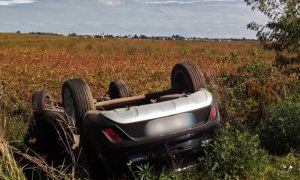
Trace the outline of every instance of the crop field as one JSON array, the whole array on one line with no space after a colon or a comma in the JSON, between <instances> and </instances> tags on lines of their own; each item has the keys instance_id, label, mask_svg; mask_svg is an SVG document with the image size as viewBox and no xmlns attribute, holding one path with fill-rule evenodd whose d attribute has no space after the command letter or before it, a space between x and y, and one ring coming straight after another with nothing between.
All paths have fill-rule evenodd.
<instances>
[{"instance_id":1,"label":"crop field","mask_svg":"<svg viewBox=\"0 0 300 180\"><path fill-rule=\"evenodd\" d=\"M65 164L55 165L48 161L50 168L45 168L46 164L36 157L47 159L47 154L27 153L26 148L31 148L35 151L38 145L37 138L31 129L34 123L31 110L31 96L34 91L45 89L49 90L56 99L61 100L61 88L64 81L73 78L81 78L87 81L92 91L94 97L101 96L107 92L110 81L116 79L124 79L133 95L142 94L166 89L171 87L170 77L172 68L176 63L189 60L197 64L203 72L208 89L216 96L222 119L225 123L224 132L212 147L208 145L204 149L206 156L199 157L200 169L194 169L175 176L180 179L300 179L300 160L298 153L300 142L297 132L300 132L300 85L297 75L288 71L291 67L275 68L274 63L275 53L264 51L257 41L206 42L202 41L167 41L132 39L101 39L43 36L24 34L14 34L0 33L0 80L3 92L0 104L0 179L13 178L25 179L25 169L36 168L38 172L45 172L40 177L47 179L61 179L63 173L65 179L83 179L88 177L87 173L74 172L74 169L63 171ZM279 127L280 123L271 120L281 117L291 124L287 126L283 125L278 128L268 129L268 127ZM147 179L159 179L158 170L154 172L145 170ZM290 136L286 135L286 131L293 132L297 137L295 141L289 142ZM31 162L24 165L20 159L27 159ZM48 172L43 171L51 171L51 167L58 171ZM287 113L289 109L293 109L293 113Z\"/></svg>"},{"instance_id":2,"label":"crop field","mask_svg":"<svg viewBox=\"0 0 300 180\"><path fill-rule=\"evenodd\" d=\"M222 68L217 64L216 57L225 55L234 51L239 54L243 54L250 59L254 59L254 52L259 53L261 50L257 42L196 42L174 41L137 40L125 39L92 39L60 37L54 37L26 35L0 34L0 57L1 63L0 68L1 72L0 77L4 87L15 93L21 101L28 102L34 90L46 88L54 92L55 96L59 97L61 85L66 79L78 77L85 79L91 87L92 91L95 96L103 95L106 91L110 81L117 78L122 78L129 86L134 93L137 94L163 89L170 86L170 73L173 66L178 62L190 60L198 64L205 75L208 81L216 79L223 73L234 74L236 70L243 62L234 63ZM268 58L272 59L272 54L268 54Z\"/></svg>"}]
</instances>

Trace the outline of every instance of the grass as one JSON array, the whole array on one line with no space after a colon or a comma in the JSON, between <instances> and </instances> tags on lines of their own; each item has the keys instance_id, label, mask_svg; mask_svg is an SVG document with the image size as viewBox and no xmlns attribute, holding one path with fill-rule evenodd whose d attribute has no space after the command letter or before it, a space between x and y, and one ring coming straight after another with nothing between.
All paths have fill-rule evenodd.
<instances>
[{"instance_id":1,"label":"grass","mask_svg":"<svg viewBox=\"0 0 300 180\"><path fill-rule=\"evenodd\" d=\"M1 179L8 180L14 179L19 180L21 180L26 179L24 174L23 173L23 169L21 168L20 167L17 162L14 158L14 155L11 148L9 144L4 138L0 136L0 155L1 153L0 162L0 175Z\"/></svg>"},{"instance_id":2,"label":"grass","mask_svg":"<svg viewBox=\"0 0 300 180\"><path fill-rule=\"evenodd\" d=\"M33 122L30 102L32 93L37 90L48 89L56 99L60 100L61 86L65 80L77 77L85 79L90 86L94 97L100 96L106 93L111 80L119 78L124 80L133 94L140 94L162 90L170 87L170 76L172 68L176 63L191 60L200 67L205 77L208 89L213 92L217 99L222 119L231 126L228 133L221 136L230 148L226 148L222 142L207 149L208 154L199 160L206 168L194 169L176 174L167 170L157 170L153 172L146 165L136 176L148 179L167 179L174 175L177 179L291 179L299 179L299 157L297 151L291 151L286 154L279 156L262 148L260 138L256 136L267 121L266 109L279 102L299 102L300 87L297 74L284 74L284 68L280 69L273 66L275 54L271 52L265 52L258 42L208 42L166 41L123 39L94 39L13 34L0 33L0 79L4 93L1 98L0 111L0 179L23 179L27 177L49 179L83 179L89 177L83 162L80 158L80 151L73 151L70 144L61 141L64 153L58 152L56 156L62 156L63 161L53 164L55 157L44 157L45 153L41 153L42 142L38 134L32 133L33 127L38 126L38 122ZM251 148L256 154L253 158L263 153L266 161L261 162L261 168L255 168L257 160L243 154L246 150ZM239 161L242 168L228 165L234 161ZM62 133L60 140L69 135ZM246 143L236 143L240 140L246 141ZM222 155L224 151L228 154Z\"/></svg>"}]
</instances>

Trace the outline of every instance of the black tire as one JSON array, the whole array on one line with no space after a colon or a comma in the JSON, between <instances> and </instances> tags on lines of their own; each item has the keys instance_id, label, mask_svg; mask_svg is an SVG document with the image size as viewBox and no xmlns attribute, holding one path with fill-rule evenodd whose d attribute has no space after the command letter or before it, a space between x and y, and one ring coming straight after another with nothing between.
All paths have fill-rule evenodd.
<instances>
[{"instance_id":1,"label":"black tire","mask_svg":"<svg viewBox=\"0 0 300 180\"><path fill-rule=\"evenodd\" d=\"M75 122L76 127L80 130L82 122L82 120L87 111L94 110L95 110L94 100L90 89L87 83L83 80L78 78L79 79L71 79L64 82L62 89L62 98L63 106L67 114L71 117L72 117Z\"/></svg>"},{"instance_id":2,"label":"black tire","mask_svg":"<svg viewBox=\"0 0 300 180\"><path fill-rule=\"evenodd\" d=\"M53 98L49 91L47 90L40 90L42 91L37 91L33 93L32 98L32 105L35 118L38 119L42 116L42 114L47 108L47 106L53 106Z\"/></svg>"},{"instance_id":3,"label":"black tire","mask_svg":"<svg viewBox=\"0 0 300 180\"><path fill-rule=\"evenodd\" d=\"M48 124L53 126L58 129L65 129L67 125L74 126L74 124L68 124L66 115L64 111L62 110L45 110L42 115L43 122L44 122ZM59 123L60 121L61 123L61 124ZM63 127L60 126L63 125Z\"/></svg>"},{"instance_id":4,"label":"black tire","mask_svg":"<svg viewBox=\"0 0 300 180\"><path fill-rule=\"evenodd\" d=\"M76 134L75 128L72 127L74 127L74 123L70 118L69 122L64 111L60 110L45 110L42 116L43 120L43 130L45 133L44 138L49 138L48 140L56 141L60 139L61 140L66 144L69 143L75 143L74 139L73 134Z\"/></svg>"},{"instance_id":5,"label":"black tire","mask_svg":"<svg viewBox=\"0 0 300 180\"><path fill-rule=\"evenodd\" d=\"M204 77L200 69L197 65L190 61L189 61L178 63L173 67L171 75L171 82L172 88L176 89L176 93L193 93L203 88L205 88L205 82Z\"/></svg>"},{"instance_id":6,"label":"black tire","mask_svg":"<svg viewBox=\"0 0 300 180\"><path fill-rule=\"evenodd\" d=\"M129 89L128 88L126 84L123 80L119 79L112 81L109 86L109 90L110 98L113 99L129 97L130 95Z\"/></svg>"},{"instance_id":7,"label":"black tire","mask_svg":"<svg viewBox=\"0 0 300 180\"><path fill-rule=\"evenodd\" d=\"M59 140L59 134L58 136L57 130L59 127L59 126L57 127L55 123L58 119L61 120L57 113L51 110L45 110L42 116L43 121L42 124L42 129L43 137L46 143L44 144L48 144L50 142L57 142L58 138Z\"/></svg>"}]
</instances>

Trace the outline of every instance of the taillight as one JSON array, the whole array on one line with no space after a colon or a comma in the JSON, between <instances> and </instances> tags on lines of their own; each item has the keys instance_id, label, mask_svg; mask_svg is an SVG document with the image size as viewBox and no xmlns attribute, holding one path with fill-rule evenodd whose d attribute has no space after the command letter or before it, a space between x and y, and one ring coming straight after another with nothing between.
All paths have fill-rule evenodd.
<instances>
[{"instance_id":1,"label":"taillight","mask_svg":"<svg viewBox=\"0 0 300 180\"><path fill-rule=\"evenodd\" d=\"M111 129L107 128L105 129L104 130L105 134L113 141L115 142L119 142L123 140Z\"/></svg>"},{"instance_id":2,"label":"taillight","mask_svg":"<svg viewBox=\"0 0 300 180\"><path fill-rule=\"evenodd\" d=\"M212 120L216 118L216 105L214 104L213 106L212 104L210 116L210 120Z\"/></svg>"}]
</instances>

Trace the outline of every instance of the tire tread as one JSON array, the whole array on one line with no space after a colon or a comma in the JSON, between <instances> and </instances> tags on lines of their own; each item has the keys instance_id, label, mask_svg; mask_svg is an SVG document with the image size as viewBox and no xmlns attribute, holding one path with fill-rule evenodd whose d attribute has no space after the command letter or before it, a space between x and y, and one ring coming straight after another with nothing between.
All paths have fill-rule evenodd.
<instances>
[{"instance_id":1,"label":"tire tread","mask_svg":"<svg viewBox=\"0 0 300 180\"><path fill-rule=\"evenodd\" d=\"M199 67L194 63L190 61L184 61L186 62L182 62L175 64L172 71L171 80L172 88L175 84L174 83L175 81L173 76L175 71L180 70L184 73L191 82L192 84L192 89L189 91L193 91L189 93L191 93L195 92L203 88L205 88L205 80L203 75Z\"/></svg>"},{"instance_id":2,"label":"tire tread","mask_svg":"<svg viewBox=\"0 0 300 180\"><path fill-rule=\"evenodd\" d=\"M76 123L77 128L79 128L81 126L82 120L86 112L90 110L95 110L95 107L93 97L90 89L88 85L83 79L77 78L76 79L72 79L65 81L63 86L62 91L64 91L65 88L69 89L70 93L73 98L75 109L78 120ZM63 103L64 105L64 101L63 99ZM64 92L62 92L63 95Z\"/></svg>"},{"instance_id":3,"label":"tire tread","mask_svg":"<svg viewBox=\"0 0 300 180\"><path fill-rule=\"evenodd\" d=\"M118 90L120 94L120 98L122 98L129 97L130 95L129 89L128 88L125 82L121 79L117 79L113 81L110 84L110 90L112 86L115 86Z\"/></svg>"}]
</instances>

